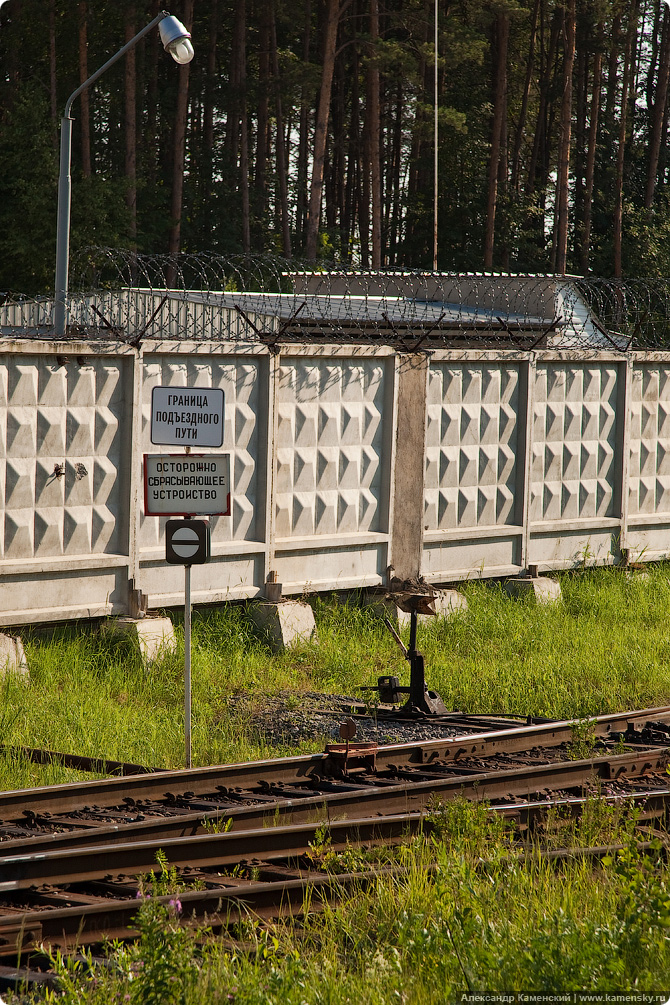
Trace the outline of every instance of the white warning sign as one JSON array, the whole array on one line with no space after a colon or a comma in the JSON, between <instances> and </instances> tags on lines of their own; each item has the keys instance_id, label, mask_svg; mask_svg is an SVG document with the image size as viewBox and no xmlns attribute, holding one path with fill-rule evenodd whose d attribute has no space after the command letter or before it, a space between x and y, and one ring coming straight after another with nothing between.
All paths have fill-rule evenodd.
<instances>
[{"instance_id":1,"label":"white warning sign","mask_svg":"<svg viewBox=\"0 0 670 1005\"><path fill-rule=\"evenodd\" d=\"M230 515L230 454L144 455L144 474L145 516L218 515Z\"/></svg>"},{"instance_id":2,"label":"white warning sign","mask_svg":"<svg viewBox=\"0 0 670 1005\"><path fill-rule=\"evenodd\" d=\"M224 391L219 388L193 388L156 386L152 389L150 438L151 443L157 445L178 445L196 447L219 447L223 445L224 431Z\"/></svg>"}]
</instances>

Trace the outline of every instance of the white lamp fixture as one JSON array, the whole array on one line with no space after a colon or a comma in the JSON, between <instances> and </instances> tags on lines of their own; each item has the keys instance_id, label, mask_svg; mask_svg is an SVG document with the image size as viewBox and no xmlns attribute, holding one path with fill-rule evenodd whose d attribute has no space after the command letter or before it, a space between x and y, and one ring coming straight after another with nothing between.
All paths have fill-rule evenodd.
<instances>
[{"instance_id":1,"label":"white lamp fixture","mask_svg":"<svg viewBox=\"0 0 670 1005\"><path fill-rule=\"evenodd\" d=\"M71 186L70 169L73 120L71 114L72 102L111 66L132 48L152 29L157 25L165 49L178 64L187 64L193 59L194 51L190 40L191 35L177 18L163 10L102 66L73 92L66 103L61 129L56 256L54 315L54 330L57 338L65 337L67 330L67 311Z\"/></svg>"},{"instance_id":2,"label":"white lamp fixture","mask_svg":"<svg viewBox=\"0 0 670 1005\"><path fill-rule=\"evenodd\" d=\"M190 40L191 36L182 23L175 17L170 15L163 18L159 24L160 37L165 49L178 64L186 64L190 62L195 54Z\"/></svg>"}]
</instances>

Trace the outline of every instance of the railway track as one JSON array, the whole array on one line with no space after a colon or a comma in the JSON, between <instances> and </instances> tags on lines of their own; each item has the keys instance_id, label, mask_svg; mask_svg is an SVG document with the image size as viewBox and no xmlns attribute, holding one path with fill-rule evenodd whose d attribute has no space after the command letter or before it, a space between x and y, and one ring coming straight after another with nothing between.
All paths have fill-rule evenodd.
<instances>
[{"instance_id":1,"label":"railway track","mask_svg":"<svg viewBox=\"0 0 670 1005\"><path fill-rule=\"evenodd\" d=\"M71 814L64 819L73 828L65 833L46 832L27 839L8 840L0 844L0 893L11 882L20 883L18 872L34 862L45 868L61 854L94 856L104 874L113 871L129 861L131 846L154 850L145 866L150 867L158 847L184 847L186 856L192 854L195 839L211 840L212 832L227 827L232 860L245 857L250 831L259 830L267 837L270 825L312 823L316 826L336 820L354 820L366 815L385 815L424 809L436 801L462 796L492 801L535 800L542 794L580 791L589 786L593 787L596 779L613 794L629 791L640 780L654 774L664 780L668 758L665 747L641 745L638 749L618 754L606 750L599 755L579 760L550 760L558 755L554 747L535 750L536 764L510 764L509 756L488 758L485 771L468 764L431 763L430 769L394 764L377 775L360 774L352 781L331 782L323 778L313 785L264 784L235 792L234 802L220 793L214 810L205 808L213 804L203 798L200 809L192 810L194 799L188 799L189 812L176 812L127 822L79 828L79 819ZM63 825L63 816L44 818L45 823ZM180 809L177 799L166 806L167 811ZM99 818L114 811L91 812ZM38 877L31 871L27 881L34 882ZM43 817L33 817L38 825Z\"/></svg>"},{"instance_id":2,"label":"railway track","mask_svg":"<svg viewBox=\"0 0 670 1005\"><path fill-rule=\"evenodd\" d=\"M315 868L313 850L327 833L328 849L393 844L430 825L435 804L461 796L490 802L493 810L514 821L521 832L537 823L550 806L560 805L569 813L579 813L586 798L596 794L611 802L638 804L641 821L664 821L670 801L667 767L670 738L670 706L599 717L588 724L593 752L574 759L576 721L541 723L424 742L381 747L333 745L322 754L174 772L170 771L0 794L0 958L10 970L18 952L29 957L42 942L69 951L80 945L94 946L106 939L132 937L141 880L156 864L159 851L178 872L186 891L180 895L185 916L221 931L250 913L263 918L302 911L307 886L315 905L364 880L362 874L334 877Z\"/></svg>"},{"instance_id":3,"label":"railway track","mask_svg":"<svg viewBox=\"0 0 670 1005\"><path fill-rule=\"evenodd\" d=\"M179 893L182 910L192 923L205 921L211 932L224 932L250 917L269 920L304 914L306 901L309 896L310 911L319 910L325 903L354 891L364 891L384 876L401 880L406 871L401 865L386 866L335 875L311 869L295 870L257 867L255 879L237 879L237 887L217 887ZM15 931L17 942L32 939L32 944L58 945L76 957L82 946L99 940L102 931L108 939L129 940L136 936L137 901L101 899L100 903L87 905L83 912L76 908L62 907L55 901L52 911L25 913ZM6 961L0 965L0 990L29 986L33 990L46 987L57 988L57 979L49 969L50 959L39 949L13 965ZM580 848L531 850L533 861L539 853L544 859L559 861L585 859L595 861L623 850L621 844ZM639 852L657 851L657 843L641 840L638 845ZM174 901L174 894L155 898L166 906ZM255 950L231 938L230 948ZM528 854L522 846L515 857L522 862ZM106 965L106 958L94 958L91 962ZM11 935L10 927L5 926L5 936ZM666 844L661 850L666 858L668 850ZM91 957L82 959L88 965ZM426 873L433 871L428 864Z\"/></svg>"},{"instance_id":4,"label":"railway track","mask_svg":"<svg viewBox=\"0 0 670 1005\"><path fill-rule=\"evenodd\" d=\"M102 839L114 843L156 835L195 834L204 827L213 827L222 816L232 819L234 828L289 815L338 801L340 813L363 797L379 799L380 812L385 812L383 795L405 799L398 786L422 794L441 784L444 793L468 786L467 775L489 799L504 795L504 771L514 772L568 757L579 721L570 720L480 732L474 730L451 738L385 746L361 745L329 745L325 753L179 771L166 771L0 793L0 851L9 853L29 841L35 850L57 844L96 844ZM623 742L630 753L646 747L657 750L670 744L670 706L597 717L588 723L592 740L612 747ZM532 772L517 783L542 785ZM493 772L498 780L477 778Z\"/></svg>"}]
</instances>

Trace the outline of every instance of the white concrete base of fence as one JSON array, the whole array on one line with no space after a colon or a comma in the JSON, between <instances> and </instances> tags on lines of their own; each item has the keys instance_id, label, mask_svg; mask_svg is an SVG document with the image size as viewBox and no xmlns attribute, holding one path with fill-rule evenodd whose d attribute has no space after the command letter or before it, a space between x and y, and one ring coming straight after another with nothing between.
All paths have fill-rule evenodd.
<instances>
[{"instance_id":1,"label":"white concrete base of fence","mask_svg":"<svg viewBox=\"0 0 670 1005\"><path fill-rule=\"evenodd\" d=\"M268 602L260 602L252 604L249 609L250 614L257 627L267 634L274 649L280 651L299 643L308 641L315 636L316 628L313 611L308 603L292 600L282 600L276 603Z\"/></svg>"},{"instance_id":2,"label":"white concrete base of fence","mask_svg":"<svg viewBox=\"0 0 670 1005\"><path fill-rule=\"evenodd\" d=\"M148 663L168 652L172 653L176 651L176 641L173 624L169 618L163 617L148 617L141 619L136 619L129 617L112 618L104 624L102 630L107 633L128 636L138 647L143 660Z\"/></svg>"},{"instance_id":3,"label":"white concrete base of fence","mask_svg":"<svg viewBox=\"0 0 670 1005\"><path fill-rule=\"evenodd\" d=\"M554 603L562 599L561 587L558 582L547 577L535 576L521 576L508 580L505 585L506 591L515 597L529 595L534 596L536 602L543 604Z\"/></svg>"},{"instance_id":4,"label":"white concrete base of fence","mask_svg":"<svg viewBox=\"0 0 670 1005\"><path fill-rule=\"evenodd\" d=\"M29 677L29 670L23 646L20 637L14 637L4 634L0 634L0 675L8 674L14 674L23 677Z\"/></svg>"},{"instance_id":5,"label":"white concrete base of fence","mask_svg":"<svg viewBox=\"0 0 670 1005\"><path fill-rule=\"evenodd\" d=\"M649 571L637 569L628 569L625 574L628 581L634 582L639 581L646 582L651 579L651 575Z\"/></svg>"}]
</instances>

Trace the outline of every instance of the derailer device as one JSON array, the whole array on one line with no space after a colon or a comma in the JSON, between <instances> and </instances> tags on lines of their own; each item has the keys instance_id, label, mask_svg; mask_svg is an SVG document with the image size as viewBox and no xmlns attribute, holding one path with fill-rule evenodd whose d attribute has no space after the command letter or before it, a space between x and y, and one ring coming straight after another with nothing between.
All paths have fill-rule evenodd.
<instances>
[{"instance_id":1,"label":"derailer device","mask_svg":"<svg viewBox=\"0 0 670 1005\"><path fill-rule=\"evenodd\" d=\"M419 614L435 615L434 594L402 592L397 594L389 594L389 598L402 610L410 614L410 630L409 647L405 646L390 620L386 618L385 623L410 665L410 687L400 685L398 677L387 675L378 678L377 685L361 687L361 690L373 690L378 692L380 702L384 704L399 705L402 694L409 697L400 708L401 714L413 716L442 715L448 712L439 694L427 688L425 677L424 656L416 648L417 627Z\"/></svg>"}]
</instances>

